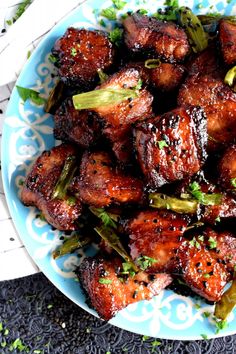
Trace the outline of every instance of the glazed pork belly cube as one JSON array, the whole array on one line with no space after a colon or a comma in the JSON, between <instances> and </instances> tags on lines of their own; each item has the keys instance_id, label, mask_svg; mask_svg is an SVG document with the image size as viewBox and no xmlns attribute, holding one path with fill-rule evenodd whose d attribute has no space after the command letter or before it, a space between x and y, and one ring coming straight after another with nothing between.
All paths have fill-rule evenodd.
<instances>
[{"instance_id":1,"label":"glazed pork belly cube","mask_svg":"<svg viewBox=\"0 0 236 354\"><path fill-rule=\"evenodd\" d=\"M87 148L90 146L95 144L99 138L100 132L100 125L94 112L86 110L76 110L70 97L64 101L60 107L56 112L54 116L54 134L55 138L63 141L72 142L77 144L83 148Z\"/></svg>"},{"instance_id":2,"label":"glazed pork belly cube","mask_svg":"<svg viewBox=\"0 0 236 354\"><path fill-rule=\"evenodd\" d=\"M66 161L68 161L77 157L77 152L74 146L67 144L62 144L62 145L55 147L48 151L44 151L37 159L33 165L26 178L21 194L21 200L25 206L36 206L42 213L48 223L60 230L75 230L77 227L77 220L81 213L81 204L79 200L75 200L72 204L71 199L68 195L63 199L53 198L53 193L64 167Z\"/></svg>"},{"instance_id":3,"label":"glazed pork belly cube","mask_svg":"<svg viewBox=\"0 0 236 354\"><path fill-rule=\"evenodd\" d=\"M179 180L186 178L198 172L205 161L206 157L206 153L205 149L207 141L206 124L206 118L203 109L199 107L181 107L155 118L139 124L134 128L135 145L138 161L150 187L155 188Z\"/></svg>"},{"instance_id":4,"label":"glazed pork belly cube","mask_svg":"<svg viewBox=\"0 0 236 354\"><path fill-rule=\"evenodd\" d=\"M152 106L153 96L144 88L138 91L138 97L133 99L128 99L117 104L113 104L99 107L93 110L100 118L103 124L103 133L113 144L121 142L124 143L132 138L132 131L131 127L132 123L146 119L152 115ZM104 89L135 89L136 86L140 84L141 78L139 71L133 68L125 68L109 77L99 88ZM114 150L115 154L117 150L115 146Z\"/></svg>"},{"instance_id":5,"label":"glazed pork belly cube","mask_svg":"<svg viewBox=\"0 0 236 354\"><path fill-rule=\"evenodd\" d=\"M149 87L154 88L158 91L165 92L170 92L178 88L182 82L186 71L183 65L178 64L174 63L175 64L160 62L155 64L157 67L151 67L147 65L144 61L142 62L131 62L126 65L126 68L134 68L138 70L140 74L142 80L144 84L145 84Z\"/></svg>"},{"instance_id":6,"label":"glazed pork belly cube","mask_svg":"<svg viewBox=\"0 0 236 354\"><path fill-rule=\"evenodd\" d=\"M185 70L183 66L178 64L162 63L157 67L158 68L148 69L150 78L150 83L153 87L162 92L169 92L174 90L178 88L182 82L185 72Z\"/></svg>"},{"instance_id":7,"label":"glazed pork belly cube","mask_svg":"<svg viewBox=\"0 0 236 354\"><path fill-rule=\"evenodd\" d=\"M106 70L113 64L114 58L114 50L113 46L105 32L95 31L84 29L78 29L71 27L69 27L63 36L57 40L52 51L53 55L57 58L58 71L61 81L71 86L81 86L83 90L92 86L97 76L97 72L99 69Z\"/></svg>"},{"instance_id":8,"label":"glazed pork belly cube","mask_svg":"<svg viewBox=\"0 0 236 354\"><path fill-rule=\"evenodd\" d=\"M232 145L225 151L220 161L219 166L219 176L220 174L219 183L221 185L228 190L235 191L236 189L236 145Z\"/></svg>"},{"instance_id":9,"label":"glazed pork belly cube","mask_svg":"<svg viewBox=\"0 0 236 354\"><path fill-rule=\"evenodd\" d=\"M78 277L92 307L96 310L100 317L107 321L116 315L116 313L130 304L143 300L148 300L157 295L167 286L171 283L172 279L170 275L166 274L157 274L150 277L144 272L139 272L133 277L122 274L122 259L115 257L111 259L104 259L100 257L94 258L85 258L77 270Z\"/></svg>"},{"instance_id":10,"label":"glazed pork belly cube","mask_svg":"<svg viewBox=\"0 0 236 354\"><path fill-rule=\"evenodd\" d=\"M200 54L199 56L191 65L189 69L190 74L180 88L178 96L178 105L200 105L205 111L207 118L207 129L209 137L208 142L208 146L209 150L215 150L221 148L224 143L226 145L235 140L236 132L236 95L230 87L223 82L225 73L222 71L222 67L219 67L219 61L214 57L215 53L214 47Z\"/></svg>"},{"instance_id":11,"label":"glazed pork belly cube","mask_svg":"<svg viewBox=\"0 0 236 354\"><path fill-rule=\"evenodd\" d=\"M178 272L178 263L177 252L183 241L183 235L189 222L188 217L172 212L166 211L147 210L140 212L133 218L127 221L125 227L125 231L129 236L130 241L129 244L131 256L138 266L141 261L145 266L145 260L152 259L151 263L147 263L148 266L145 270L149 273L154 273L165 272L169 273Z\"/></svg>"},{"instance_id":12,"label":"glazed pork belly cube","mask_svg":"<svg viewBox=\"0 0 236 354\"><path fill-rule=\"evenodd\" d=\"M126 45L131 52L146 55L150 53L169 62L179 62L183 61L190 51L190 46L185 31L172 22L166 22L160 21L152 17L147 16L136 13L129 16L123 21L124 29L124 39Z\"/></svg>"},{"instance_id":13,"label":"glazed pork belly cube","mask_svg":"<svg viewBox=\"0 0 236 354\"><path fill-rule=\"evenodd\" d=\"M236 235L230 231L218 231L208 228L203 231L204 242L207 248L211 251L212 255L217 261L217 262L222 264L226 266L227 270L233 275L236 262Z\"/></svg>"},{"instance_id":14,"label":"glazed pork belly cube","mask_svg":"<svg viewBox=\"0 0 236 354\"><path fill-rule=\"evenodd\" d=\"M221 221L225 221L231 219L235 219L236 221L236 200L230 195L225 194L227 193L220 193L221 197L221 198L220 202L215 205L210 205L204 206L203 210L204 210L201 216L201 219L205 222L214 225L217 223L217 220Z\"/></svg>"},{"instance_id":15,"label":"glazed pork belly cube","mask_svg":"<svg viewBox=\"0 0 236 354\"><path fill-rule=\"evenodd\" d=\"M136 203L141 203L143 198L143 183L138 179L129 175L127 175L114 164L110 155L106 152L95 152L93 153L85 152L82 158L80 169L80 175L75 177L72 182L71 189L80 199L83 203L97 207L103 207L108 206L111 204Z\"/></svg>"},{"instance_id":16,"label":"glazed pork belly cube","mask_svg":"<svg viewBox=\"0 0 236 354\"><path fill-rule=\"evenodd\" d=\"M236 24L235 22L231 22L227 20L222 20L220 21L219 30L219 35L221 50L223 56L224 62L228 65L235 65L236 63Z\"/></svg>"},{"instance_id":17,"label":"glazed pork belly cube","mask_svg":"<svg viewBox=\"0 0 236 354\"><path fill-rule=\"evenodd\" d=\"M216 260L212 251L208 249L205 245L200 243L198 238L196 236L195 239L186 242L179 250L178 255L179 260L183 278L187 285L195 292L206 299L210 301L217 301L221 298L225 286L230 279L230 274L227 269L225 265L221 263Z\"/></svg>"}]
</instances>

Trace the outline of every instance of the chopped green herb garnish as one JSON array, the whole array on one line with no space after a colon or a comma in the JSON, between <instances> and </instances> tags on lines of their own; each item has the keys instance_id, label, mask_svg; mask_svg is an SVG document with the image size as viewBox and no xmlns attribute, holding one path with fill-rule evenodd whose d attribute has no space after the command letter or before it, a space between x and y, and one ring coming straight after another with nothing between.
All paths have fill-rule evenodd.
<instances>
[{"instance_id":1,"label":"chopped green herb garnish","mask_svg":"<svg viewBox=\"0 0 236 354\"><path fill-rule=\"evenodd\" d=\"M145 270L150 267L155 263L157 262L157 260L153 258L146 256L141 256L137 258L136 261L137 264L141 270Z\"/></svg>"},{"instance_id":2,"label":"chopped green herb garnish","mask_svg":"<svg viewBox=\"0 0 236 354\"><path fill-rule=\"evenodd\" d=\"M77 169L77 164L76 157L74 156L68 156L65 160L65 162L59 178L54 188L52 195L52 199L64 199L66 196L69 185Z\"/></svg>"},{"instance_id":3,"label":"chopped green herb garnish","mask_svg":"<svg viewBox=\"0 0 236 354\"><path fill-rule=\"evenodd\" d=\"M106 24L104 20L102 18L99 22L99 23L102 27L106 27Z\"/></svg>"},{"instance_id":4,"label":"chopped green herb garnish","mask_svg":"<svg viewBox=\"0 0 236 354\"><path fill-rule=\"evenodd\" d=\"M199 241L204 241L204 236L202 235L200 235L197 237Z\"/></svg>"},{"instance_id":5,"label":"chopped green herb garnish","mask_svg":"<svg viewBox=\"0 0 236 354\"><path fill-rule=\"evenodd\" d=\"M99 218L101 219L104 225L104 226L108 227L117 228L117 225L109 213L103 208L90 208L90 209L92 212L94 214Z\"/></svg>"},{"instance_id":6,"label":"chopped green herb garnish","mask_svg":"<svg viewBox=\"0 0 236 354\"><path fill-rule=\"evenodd\" d=\"M27 54L27 59L29 59L31 55L31 51L28 51Z\"/></svg>"},{"instance_id":7,"label":"chopped green herb garnish","mask_svg":"<svg viewBox=\"0 0 236 354\"><path fill-rule=\"evenodd\" d=\"M210 249L213 249L217 247L217 243L216 239L214 239L211 235L208 240Z\"/></svg>"},{"instance_id":8,"label":"chopped green herb garnish","mask_svg":"<svg viewBox=\"0 0 236 354\"><path fill-rule=\"evenodd\" d=\"M201 247L200 243L197 241L196 237L193 237L193 239L189 241L189 243L192 247L196 247L198 249L202 248Z\"/></svg>"},{"instance_id":9,"label":"chopped green herb garnish","mask_svg":"<svg viewBox=\"0 0 236 354\"><path fill-rule=\"evenodd\" d=\"M198 310L201 308L201 305L197 303L193 306Z\"/></svg>"},{"instance_id":10,"label":"chopped green herb garnish","mask_svg":"<svg viewBox=\"0 0 236 354\"><path fill-rule=\"evenodd\" d=\"M129 263L129 262L126 262L122 263L122 265L123 271L122 269L121 274L126 274L132 277L134 277L136 273L134 269L133 268L132 264Z\"/></svg>"},{"instance_id":11,"label":"chopped green herb garnish","mask_svg":"<svg viewBox=\"0 0 236 354\"><path fill-rule=\"evenodd\" d=\"M207 279L210 278L210 274L206 273L202 276Z\"/></svg>"},{"instance_id":12,"label":"chopped green herb garnish","mask_svg":"<svg viewBox=\"0 0 236 354\"><path fill-rule=\"evenodd\" d=\"M27 345L26 347L22 342L20 338L18 338L13 342L12 342L9 348L10 351L13 351L15 349L19 350L21 352L25 350L26 351L28 351Z\"/></svg>"},{"instance_id":13,"label":"chopped green herb garnish","mask_svg":"<svg viewBox=\"0 0 236 354\"><path fill-rule=\"evenodd\" d=\"M0 333L3 329L3 324L4 323L0 322Z\"/></svg>"},{"instance_id":14,"label":"chopped green herb garnish","mask_svg":"<svg viewBox=\"0 0 236 354\"><path fill-rule=\"evenodd\" d=\"M159 67L161 64L161 63L160 59L149 59L145 61L144 66L149 69L151 69Z\"/></svg>"},{"instance_id":15,"label":"chopped green herb garnish","mask_svg":"<svg viewBox=\"0 0 236 354\"><path fill-rule=\"evenodd\" d=\"M103 9L100 14L102 16L108 19L109 20L116 20L116 10L112 7L108 7L107 9Z\"/></svg>"},{"instance_id":16,"label":"chopped green herb garnish","mask_svg":"<svg viewBox=\"0 0 236 354\"><path fill-rule=\"evenodd\" d=\"M158 146L161 151L164 147L168 147L168 145L166 141L164 140L160 140L162 141L157 141Z\"/></svg>"},{"instance_id":17,"label":"chopped green herb garnish","mask_svg":"<svg viewBox=\"0 0 236 354\"><path fill-rule=\"evenodd\" d=\"M18 7L16 12L13 18L13 22L15 22L25 11L27 7L31 4L32 0L24 0Z\"/></svg>"},{"instance_id":18,"label":"chopped green herb garnish","mask_svg":"<svg viewBox=\"0 0 236 354\"><path fill-rule=\"evenodd\" d=\"M150 338L149 336L145 335L143 335L142 340L143 341L145 341Z\"/></svg>"},{"instance_id":19,"label":"chopped green herb garnish","mask_svg":"<svg viewBox=\"0 0 236 354\"><path fill-rule=\"evenodd\" d=\"M57 59L54 55L50 54L48 57L49 61L52 61L50 62L54 63L58 60Z\"/></svg>"},{"instance_id":20,"label":"chopped green herb garnish","mask_svg":"<svg viewBox=\"0 0 236 354\"><path fill-rule=\"evenodd\" d=\"M126 1L118 0L112 0L112 2L114 5L118 10L122 10L127 3Z\"/></svg>"},{"instance_id":21,"label":"chopped green herb garnish","mask_svg":"<svg viewBox=\"0 0 236 354\"><path fill-rule=\"evenodd\" d=\"M143 84L142 80L139 78L137 85L134 87L134 90L140 90L142 88L142 84Z\"/></svg>"},{"instance_id":22,"label":"chopped green herb garnish","mask_svg":"<svg viewBox=\"0 0 236 354\"><path fill-rule=\"evenodd\" d=\"M166 0L164 3L165 6L175 7L179 7L179 3L178 0Z\"/></svg>"},{"instance_id":23,"label":"chopped green herb garnish","mask_svg":"<svg viewBox=\"0 0 236 354\"><path fill-rule=\"evenodd\" d=\"M42 352L44 351L37 349L33 351L33 353L38 354L44 353Z\"/></svg>"},{"instance_id":24,"label":"chopped green herb garnish","mask_svg":"<svg viewBox=\"0 0 236 354\"><path fill-rule=\"evenodd\" d=\"M230 183L231 181L231 185L235 188L236 188L236 178L231 178Z\"/></svg>"},{"instance_id":25,"label":"chopped green herb garnish","mask_svg":"<svg viewBox=\"0 0 236 354\"><path fill-rule=\"evenodd\" d=\"M111 284L112 282L112 280L104 278L100 278L99 281L100 284Z\"/></svg>"},{"instance_id":26,"label":"chopped green herb garnish","mask_svg":"<svg viewBox=\"0 0 236 354\"><path fill-rule=\"evenodd\" d=\"M47 309L51 309L53 306L54 305L50 304L47 306Z\"/></svg>"},{"instance_id":27,"label":"chopped green herb garnish","mask_svg":"<svg viewBox=\"0 0 236 354\"><path fill-rule=\"evenodd\" d=\"M199 5L198 3L196 7L199 9L202 9L203 7L203 6L200 2Z\"/></svg>"},{"instance_id":28,"label":"chopped green herb garnish","mask_svg":"<svg viewBox=\"0 0 236 354\"><path fill-rule=\"evenodd\" d=\"M116 28L109 33L109 38L113 44L114 43L117 46L119 46L121 42L123 31L123 30L117 27L118 28Z\"/></svg>"},{"instance_id":29,"label":"chopped green herb garnish","mask_svg":"<svg viewBox=\"0 0 236 354\"><path fill-rule=\"evenodd\" d=\"M7 25L11 26L13 22L11 21L13 20L6 20Z\"/></svg>"},{"instance_id":30,"label":"chopped green herb garnish","mask_svg":"<svg viewBox=\"0 0 236 354\"><path fill-rule=\"evenodd\" d=\"M189 192L198 200L200 204L207 205L218 205L220 204L222 199L222 195L218 193L207 194L207 193L202 192L200 186L197 182L194 182L189 185Z\"/></svg>"},{"instance_id":31,"label":"chopped green herb garnish","mask_svg":"<svg viewBox=\"0 0 236 354\"><path fill-rule=\"evenodd\" d=\"M77 52L76 48L72 47L71 50L71 54L74 58L77 54Z\"/></svg>"},{"instance_id":32,"label":"chopped green herb garnish","mask_svg":"<svg viewBox=\"0 0 236 354\"><path fill-rule=\"evenodd\" d=\"M22 87L20 86L16 86L18 92L20 96L24 102L29 99L37 105L43 105L46 101L45 99L40 96L40 93L31 89Z\"/></svg>"},{"instance_id":33,"label":"chopped green herb garnish","mask_svg":"<svg viewBox=\"0 0 236 354\"><path fill-rule=\"evenodd\" d=\"M156 347L162 344L161 343L161 342L157 340L153 340L155 341L151 342L152 347L152 351L150 352L154 353Z\"/></svg>"},{"instance_id":34,"label":"chopped green herb garnish","mask_svg":"<svg viewBox=\"0 0 236 354\"><path fill-rule=\"evenodd\" d=\"M206 311L204 312L203 313L203 317L206 318L210 317L211 313L207 311Z\"/></svg>"},{"instance_id":35,"label":"chopped green herb garnish","mask_svg":"<svg viewBox=\"0 0 236 354\"><path fill-rule=\"evenodd\" d=\"M219 222L217 223L221 222L221 220L219 216L216 218L215 219L215 223L216 223Z\"/></svg>"},{"instance_id":36,"label":"chopped green herb garnish","mask_svg":"<svg viewBox=\"0 0 236 354\"><path fill-rule=\"evenodd\" d=\"M142 15L147 15L148 13L149 12L145 9L139 9L138 12Z\"/></svg>"},{"instance_id":37,"label":"chopped green herb garnish","mask_svg":"<svg viewBox=\"0 0 236 354\"><path fill-rule=\"evenodd\" d=\"M208 340L208 336L205 334L201 334L201 337L206 340L207 338Z\"/></svg>"},{"instance_id":38,"label":"chopped green herb garnish","mask_svg":"<svg viewBox=\"0 0 236 354\"><path fill-rule=\"evenodd\" d=\"M223 320L217 321L217 319L215 323L216 329L216 334L217 334L222 330L226 329L228 325L227 320Z\"/></svg>"}]
</instances>

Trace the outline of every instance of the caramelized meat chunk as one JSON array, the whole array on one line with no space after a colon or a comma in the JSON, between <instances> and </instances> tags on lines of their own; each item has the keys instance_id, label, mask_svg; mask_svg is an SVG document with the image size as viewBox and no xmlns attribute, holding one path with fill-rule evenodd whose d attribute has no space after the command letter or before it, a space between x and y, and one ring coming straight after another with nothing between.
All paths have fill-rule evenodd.
<instances>
[{"instance_id":1,"label":"caramelized meat chunk","mask_svg":"<svg viewBox=\"0 0 236 354\"><path fill-rule=\"evenodd\" d=\"M236 262L236 235L228 231L223 231L217 232L213 229L207 228L203 233L204 238L204 242L208 249L210 249L212 255L217 261L217 262L222 264L226 266L227 270L233 273Z\"/></svg>"},{"instance_id":2,"label":"caramelized meat chunk","mask_svg":"<svg viewBox=\"0 0 236 354\"><path fill-rule=\"evenodd\" d=\"M158 90L162 91L163 92L167 92L172 91L179 87L183 79L185 71L184 67L182 65L166 63L161 63L157 68L149 69L150 83L150 84Z\"/></svg>"},{"instance_id":3,"label":"caramelized meat chunk","mask_svg":"<svg viewBox=\"0 0 236 354\"><path fill-rule=\"evenodd\" d=\"M112 65L114 57L114 52L112 44L109 40L105 32L94 31L85 29L78 29L70 27L68 28L63 37L57 40L52 51L53 55L58 59L59 72L60 79L68 85L83 86L83 89L91 87L97 75L97 69L107 69Z\"/></svg>"},{"instance_id":4,"label":"caramelized meat chunk","mask_svg":"<svg viewBox=\"0 0 236 354\"><path fill-rule=\"evenodd\" d=\"M196 248L196 243L192 243L187 241L180 249L178 253L179 258L184 280L191 288L195 292L210 301L217 301L221 298L223 291L224 287L229 279L230 275L225 265L219 262L214 258L214 254L204 246L199 241Z\"/></svg>"},{"instance_id":5,"label":"caramelized meat chunk","mask_svg":"<svg viewBox=\"0 0 236 354\"><path fill-rule=\"evenodd\" d=\"M54 136L58 139L65 141L73 142L79 145L84 148L87 148L92 145L98 140L100 132L100 126L96 118L95 113L85 110L77 110L74 108L72 100L69 98L64 101L60 107L56 112L54 118Z\"/></svg>"},{"instance_id":6,"label":"caramelized meat chunk","mask_svg":"<svg viewBox=\"0 0 236 354\"><path fill-rule=\"evenodd\" d=\"M49 224L60 230L72 230L76 229L76 222L81 212L81 204L78 199L75 203L71 203L68 196L62 200L57 198L53 199L52 196L54 189L63 169L66 159L77 155L76 149L71 145L65 144L55 147L48 151L44 151L40 157L36 160L27 176L26 180L21 193L21 201L27 206L36 206L42 213Z\"/></svg>"},{"instance_id":7,"label":"caramelized meat chunk","mask_svg":"<svg viewBox=\"0 0 236 354\"><path fill-rule=\"evenodd\" d=\"M110 260L106 260L98 257L96 258L85 258L77 270L78 276L85 292L88 296L92 306L97 312L101 318L107 321L114 317L117 312L131 304L143 300L149 300L154 296L159 294L164 288L170 284L172 280L169 274L157 274L150 279L146 273L142 272L138 273L133 277L125 277L121 274L122 270L122 260L119 258L114 258Z\"/></svg>"},{"instance_id":8,"label":"caramelized meat chunk","mask_svg":"<svg viewBox=\"0 0 236 354\"><path fill-rule=\"evenodd\" d=\"M213 149L217 148L220 144L232 142L235 138L236 134L236 94L228 86L224 84L222 78L211 74L205 75L199 75L198 74L189 76L183 85L181 86L178 97L178 105L195 105L197 104L204 108L207 118L207 129L209 137L210 148Z\"/></svg>"},{"instance_id":9,"label":"caramelized meat chunk","mask_svg":"<svg viewBox=\"0 0 236 354\"><path fill-rule=\"evenodd\" d=\"M187 69L189 75L193 75L197 74L202 75L210 74L218 77L222 72L222 66L219 60L219 57L217 49L215 45L214 44L209 46L205 49L205 50L201 52L191 60L186 63Z\"/></svg>"},{"instance_id":10,"label":"caramelized meat chunk","mask_svg":"<svg viewBox=\"0 0 236 354\"><path fill-rule=\"evenodd\" d=\"M201 218L204 222L207 222L213 225L216 224L218 218L223 219L236 218L236 200L230 196L225 194L226 193L221 193L222 196L220 204L205 206L204 211Z\"/></svg>"},{"instance_id":11,"label":"caramelized meat chunk","mask_svg":"<svg viewBox=\"0 0 236 354\"><path fill-rule=\"evenodd\" d=\"M219 30L219 34L221 49L224 60L227 65L235 65L236 63L236 24L226 20L221 20L220 23Z\"/></svg>"},{"instance_id":12,"label":"caramelized meat chunk","mask_svg":"<svg viewBox=\"0 0 236 354\"><path fill-rule=\"evenodd\" d=\"M236 188L235 186L236 182L236 145L232 145L226 150L221 159L219 166L220 181L219 183L224 187L229 190L235 190Z\"/></svg>"},{"instance_id":13,"label":"caramelized meat chunk","mask_svg":"<svg viewBox=\"0 0 236 354\"><path fill-rule=\"evenodd\" d=\"M138 97L131 100L125 100L118 104L114 104L107 106L102 106L93 110L99 115L99 116L103 123L103 132L108 139L113 143L120 142L124 143L125 141L130 139L132 135L131 126L132 123L143 120L151 116L152 112L152 106L153 96L144 88L139 91ZM140 82L141 77L139 71L133 68L123 68L120 72L116 73L100 86L101 89L109 88L110 89L126 89L135 88ZM116 152L116 147L113 151Z\"/></svg>"},{"instance_id":14,"label":"caramelized meat chunk","mask_svg":"<svg viewBox=\"0 0 236 354\"><path fill-rule=\"evenodd\" d=\"M150 187L159 187L168 183L183 179L196 173L201 167L205 160L206 156L205 148L207 140L206 127L206 118L203 110L199 107L181 107L163 115L139 124L134 128L135 141L135 145L139 162L143 172L147 179Z\"/></svg>"},{"instance_id":15,"label":"caramelized meat chunk","mask_svg":"<svg viewBox=\"0 0 236 354\"><path fill-rule=\"evenodd\" d=\"M151 53L161 58L170 62L178 62L183 60L189 52L190 48L185 31L172 22L166 22L160 21L152 17L145 16L138 13L128 16L123 22L125 31L124 34L125 44L132 52L144 54Z\"/></svg>"},{"instance_id":16,"label":"caramelized meat chunk","mask_svg":"<svg viewBox=\"0 0 236 354\"><path fill-rule=\"evenodd\" d=\"M143 257L149 257L153 259L146 271L150 273L165 272L176 272L178 268L178 261L176 254L183 241L183 234L188 224L188 218L184 216L171 212L165 211L158 211L148 210L139 213L132 219L127 222L125 229L130 239L129 246L131 250L131 257L139 264Z\"/></svg>"},{"instance_id":17,"label":"caramelized meat chunk","mask_svg":"<svg viewBox=\"0 0 236 354\"><path fill-rule=\"evenodd\" d=\"M80 177L75 177L72 183L72 189L79 197L82 202L97 207L104 207L114 203L115 204L130 203L138 203L142 201L143 195L143 185L141 181L136 178L126 175L113 165L110 155L106 152L95 152L93 153L85 152L82 159L80 170Z\"/></svg>"}]
</instances>

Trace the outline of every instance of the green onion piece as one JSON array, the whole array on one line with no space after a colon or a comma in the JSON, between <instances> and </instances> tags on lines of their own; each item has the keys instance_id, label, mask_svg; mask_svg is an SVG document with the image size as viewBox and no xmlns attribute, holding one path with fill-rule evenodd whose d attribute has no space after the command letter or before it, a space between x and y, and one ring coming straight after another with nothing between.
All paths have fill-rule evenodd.
<instances>
[{"instance_id":1,"label":"green onion piece","mask_svg":"<svg viewBox=\"0 0 236 354\"><path fill-rule=\"evenodd\" d=\"M57 109L60 105L63 98L64 88L65 87L63 82L62 81L58 81L54 88L51 90L47 101L44 108L45 112L53 114L55 114L55 113Z\"/></svg>"},{"instance_id":2,"label":"green onion piece","mask_svg":"<svg viewBox=\"0 0 236 354\"><path fill-rule=\"evenodd\" d=\"M52 199L58 198L59 199L63 199L66 197L67 189L77 169L77 165L76 158L75 156L69 156L65 161L65 163L63 169L59 178L55 186L54 190L52 194Z\"/></svg>"},{"instance_id":3,"label":"green onion piece","mask_svg":"<svg viewBox=\"0 0 236 354\"><path fill-rule=\"evenodd\" d=\"M103 208L98 208L90 207L89 210L96 216L101 219L104 225L107 226L112 227L116 229L117 227L116 222L118 221L119 215L111 213L107 211Z\"/></svg>"},{"instance_id":4,"label":"green onion piece","mask_svg":"<svg viewBox=\"0 0 236 354\"><path fill-rule=\"evenodd\" d=\"M198 200L199 203L203 205L212 205L212 206L221 204L222 199L222 194L218 193L216 193L208 194L201 191L200 186L197 182L194 182L189 185L189 191L196 200Z\"/></svg>"},{"instance_id":5,"label":"green onion piece","mask_svg":"<svg viewBox=\"0 0 236 354\"><path fill-rule=\"evenodd\" d=\"M153 69L158 67L162 64L161 63L160 59L150 59L146 60L144 64L146 68L151 69Z\"/></svg>"},{"instance_id":6,"label":"green onion piece","mask_svg":"<svg viewBox=\"0 0 236 354\"><path fill-rule=\"evenodd\" d=\"M175 197L171 197L167 195L160 193L150 193L149 196L150 206L154 208L163 209L169 209L178 213L188 213L192 214L197 212L199 204L197 200L193 200L179 199Z\"/></svg>"},{"instance_id":7,"label":"green onion piece","mask_svg":"<svg viewBox=\"0 0 236 354\"><path fill-rule=\"evenodd\" d=\"M114 43L117 47L118 45L118 48L121 43L123 32L123 30L117 27L109 33L109 38L113 44Z\"/></svg>"},{"instance_id":8,"label":"green onion piece","mask_svg":"<svg viewBox=\"0 0 236 354\"><path fill-rule=\"evenodd\" d=\"M72 253L76 250L83 247L84 246L91 242L91 238L89 237L84 237L76 233L76 234L65 240L62 245L59 246L52 254L54 259L56 259L59 257Z\"/></svg>"},{"instance_id":9,"label":"green onion piece","mask_svg":"<svg viewBox=\"0 0 236 354\"><path fill-rule=\"evenodd\" d=\"M138 97L138 93L134 90L130 89L112 89L109 88L105 89L100 89L84 93L78 94L72 97L75 109L80 109L78 110L97 108L103 106L107 106L117 104L121 102L131 98L133 99Z\"/></svg>"},{"instance_id":10,"label":"green onion piece","mask_svg":"<svg viewBox=\"0 0 236 354\"><path fill-rule=\"evenodd\" d=\"M231 178L230 182L233 187L236 188L236 177L232 178Z\"/></svg>"},{"instance_id":11,"label":"green onion piece","mask_svg":"<svg viewBox=\"0 0 236 354\"><path fill-rule=\"evenodd\" d=\"M233 67L227 72L225 77L224 79L224 83L230 86L231 87L233 87L234 83L235 85L233 89L236 93L236 66Z\"/></svg>"},{"instance_id":12,"label":"green onion piece","mask_svg":"<svg viewBox=\"0 0 236 354\"><path fill-rule=\"evenodd\" d=\"M225 320L229 315L235 306L236 304L236 278L235 276L229 289L225 291L221 298L216 304L214 314L218 319Z\"/></svg>"},{"instance_id":13,"label":"green onion piece","mask_svg":"<svg viewBox=\"0 0 236 354\"><path fill-rule=\"evenodd\" d=\"M135 272L139 271L137 267L131 258L126 251L120 240L118 235L116 234L112 228L104 225L101 226L95 228L95 231L100 235L102 239L106 241L108 245L116 251L126 262L130 263Z\"/></svg>"},{"instance_id":14,"label":"green onion piece","mask_svg":"<svg viewBox=\"0 0 236 354\"><path fill-rule=\"evenodd\" d=\"M181 7L178 11L178 21L181 26L184 27L190 43L194 52L197 53L203 51L208 45L208 39L207 35L204 31L203 27L200 21L197 16L193 14L193 13L189 8L185 7Z\"/></svg>"},{"instance_id":15,"label":"green onion piece","mask_svg":"<svg viewBox=\"0 0 236 354\"><path fill-rule=\"evenodd\" d=\"M104 83L108 78L109 77L102 69L98 69L97 72L100 80L100 84Z\"/></svg>"}]
</instances>

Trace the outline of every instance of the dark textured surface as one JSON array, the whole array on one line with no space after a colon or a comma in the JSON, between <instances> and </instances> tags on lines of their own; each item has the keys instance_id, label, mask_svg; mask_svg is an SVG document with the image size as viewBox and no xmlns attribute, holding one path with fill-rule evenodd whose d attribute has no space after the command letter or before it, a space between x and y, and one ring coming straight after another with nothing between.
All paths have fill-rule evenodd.
<instances>
[{"instance_id":1,"label":"dark textured surface","mask_svg":"<svg viewBox=\"0 0 236 354\"><path fill-rule=\"evenodd\" d=\"M217 353L236 353L236 335L205 341L186 341L188 342L165 340L160 340L160 344L154 342L155 338L150 338L146 339L139 335L122 330L103 322L87 313L74 304L63 295L41 274L38 274L33 276L0 283L0 353L3 354L20 352L20 348L12 350L11 345L18 337L26 347L20 353L46 354L54 354L63 353L80 354L85 353L92 354L101 354L109 352L112 354L129 353L141 354L156 353L166 354L175 353L189 353L193 354L203 353L208 354ZM3 327L1 330L1 323Z\"/></svg>"}]
</instances>

